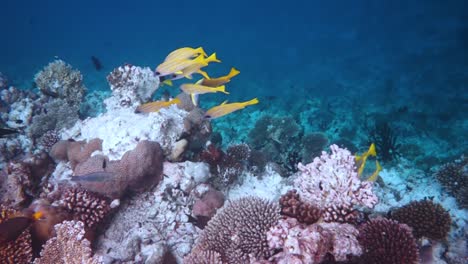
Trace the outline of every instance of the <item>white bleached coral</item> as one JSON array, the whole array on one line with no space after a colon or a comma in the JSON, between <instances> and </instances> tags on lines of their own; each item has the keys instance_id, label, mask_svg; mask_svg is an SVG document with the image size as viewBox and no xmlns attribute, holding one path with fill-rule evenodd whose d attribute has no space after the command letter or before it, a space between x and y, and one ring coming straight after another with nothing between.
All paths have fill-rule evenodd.
<instances>
[{"instance_id":1,"label":"white bleached coral","mask_svg":"<svg viewBox=\"0 0 468 264\"><path fill-rule=\"evenodd\" d=\"M106 108L109 110L124 107L134 107L144 102L148 101L159 86L159 77L148 67L141 67L127 64L114 69L107 77L108 82L112 91L112 97L105 100Z\"/></svg>"},{"instance_id":2,"label":"white bleached coral","mask_svg":"<svg viewBox=\"0 0 468 264\"><path fill-rule=\"evenodd\" d=\"M72 138L76 140L89 140L95 138L99 138L103 140L102 149L102 154L106 155L110 160L116 160L121 158L125 152L134 149L141 140L155 141L161 144L164 151L165 155L169 155L172 151L174 144L180 137L184 131L184 119L188 113L180 109L176 106L172 106L155 113L151 113L147 115L135 114L132 109L124 108L108 112L96 117L77 122L74 127L63 132L62 137L65 139Z\"/></svg>"}]
</instances>

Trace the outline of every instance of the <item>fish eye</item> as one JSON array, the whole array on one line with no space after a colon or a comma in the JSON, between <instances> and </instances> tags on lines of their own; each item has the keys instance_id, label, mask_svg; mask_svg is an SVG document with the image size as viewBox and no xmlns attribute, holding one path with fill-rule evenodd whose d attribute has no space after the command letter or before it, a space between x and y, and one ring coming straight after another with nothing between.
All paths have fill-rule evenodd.
<instances>
[{"instance_id":1,"label":"fish eye","mask_svg":"<svg viewBox=\"0 0 468 264\"><path fill-rule=\"evenodd\" d=\"M209 115L205 115L206 120L207 119L211 119L211 116Z\"/></svg>"},{"instance_id":2,"label":"fish eye","mask_svg":"<svg viewBox=\"0 0 468 264\"><path fill-rule=\"evenodd\" d=\"M157 71L155 73L156 75L160 75L161 73Z\"/></svg>"}]
</instances>

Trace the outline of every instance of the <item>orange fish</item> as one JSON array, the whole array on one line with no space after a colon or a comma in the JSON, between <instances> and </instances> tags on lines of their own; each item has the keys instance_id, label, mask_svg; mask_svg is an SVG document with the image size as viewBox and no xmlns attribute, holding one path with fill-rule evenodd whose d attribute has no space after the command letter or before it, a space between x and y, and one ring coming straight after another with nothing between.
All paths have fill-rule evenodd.
<instances>
[{"instance_id":1,"label":"orange fish","mask_svg":"<svg viewBox=\"0 0 468 264\"><path fill-rule=\"evenodd\" d=\"M218 118L238 110L245 108L246 106L253 105L254 105L260 102L257 98L252 99L252 100L244 102L228 103L224 102L220 105L214 107L205 112L205 118L211 119Z\"/></svg>"},{"instance_id":2,"label":"orange fish","mask_svg":"<svg viewBox=\"0 0 468 264\"><path fill-rule=\"evenodd\" d=\"M223 85L229 82L230 82L231 78L232 78L240 73L241 72L233 67L227 75L216 78L206 78L206 76L204 76L205 78L197 82L198 83L205 86L216 87Z\"/></svg>"},{"instance_id":3,"label":"orange fish","mask_svg":"<svg viewBox=\"0 0 468 264\"><path fill-rule=\"evenodd\" d=\"M171 105L176 104L180 104L181 102L182 101L178 98L175 98L169 101L156 101L143 104L137 107L135 111L137 113L143 113L158 112L160 109L169 107Z\"/></svg>"}]
</instances>

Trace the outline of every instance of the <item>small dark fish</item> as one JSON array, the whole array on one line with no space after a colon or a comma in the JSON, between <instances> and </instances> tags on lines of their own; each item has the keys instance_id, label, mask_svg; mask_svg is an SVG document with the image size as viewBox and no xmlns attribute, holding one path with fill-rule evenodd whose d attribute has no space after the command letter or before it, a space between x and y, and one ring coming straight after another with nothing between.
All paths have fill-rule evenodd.
<instances>
[{"instance_id":1,"label":"small dark fish","mask_svg":"<svg viewBox=\"0 0 468 264\"><path fill-rule=\"evenodd\" d=\"M28 217L26 216L18 216L10 218L0 223L0 244L7 243L16 240L21 234L25 230L35 221L40 220L43 216L43 212L40 211L35 213Z\"/></svg>"},{"instance_id":2,"label":"small dark fish","mask_svg":"<svg viewBox=\"0 0 468 264\"><path fill-rule=\"evenodd\" d=\"M3 137L7 136L8 135L19 133L19 131L14 129L4 128L0 128L0 138Z\"/></svg>"},{"instance_id":3,"label":"small dark fish","mask_svg":"<svg viewBox=\"0 0 468 264\"><path fill-rule=\"evenodd\" d=\"M46 95L54 98L58 98L59 96L57 92L50 91L45 89L40 89L41 92Z\"/></svg>"},{"instance_id":4,"label":"small dark fish","mask_svg":"<svg viewBox=\"0 0 468 264\"><path fill-rule=\"evenodd\" d=\"M96 70L99 71L103 68L103 66L99 59L97 57L93 56L91 56L91 60Z\"/></svg>"},{"instance_id":5,"label":"small dark fish","mask_svg":"<svg viewBox=\"0 0 468 264\"><path fill-rule=\"evenodd\" d=\"M15 218L8 219L1 223L0 226L0 244L7 243L16 240L21 234L33 221L28 217L13 217Z\"/></svg>"},{"instance_id":6,"label":"small dark fish","mask_svg":"<svg viewBox=\"0 0 468 264\"><path fill-rule=\"evenodd\" d=\"M114 178L114 173L106 172L102 171L104 172L96 172L78 176L74 176L72 177L72 181L81 182L81 181L96 182L102 182L107 181L110 179Z\"/></svg>"}]
</instances>

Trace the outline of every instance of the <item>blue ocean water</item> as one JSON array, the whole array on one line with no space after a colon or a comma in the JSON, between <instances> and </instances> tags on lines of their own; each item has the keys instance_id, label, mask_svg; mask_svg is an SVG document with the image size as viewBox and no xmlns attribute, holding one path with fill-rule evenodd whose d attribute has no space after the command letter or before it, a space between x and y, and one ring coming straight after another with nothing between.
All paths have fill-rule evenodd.
<instances>
[{"instance_id":1,"label":"blue ocean water","mask_svg":"<svg viewBox=\"0 0 468 264\"><path fill-rule=\"evenodd\" d=\"M147 195L119 196L123 201L118 216L111 220L108 242L97 246L96 255L109 255L117 261L127 258L126 248L114 247L113 235L120 234L119 221L125 222L138 213L145 225L136 227L133 218L128 225L135 234L154 235L155 226L163 233L173 227L184 234L183 243L166 234L162 235L178 260L188 254L199 231L185 212L193 210L189 195L196 196L193 186L205 184L230 200L244 193L274 200L293 187L285 178L297 176L299 163L308 163L335 144L348 149L357 157L349 159L360 167L363 156L370 159L355 181L369 181L379 202L376 207L363 210L368 215L389 217L394 208L427 198L450 210L445 243L433 242L441 249L430 257L462 262L467 259L467 212L468 93L468 0L391 0L340 0L320 1L316 0L158 1L142 0L124 1L2 0L0 4L0 77L7 76L10 86L25 90L35 90L36 96L0 86L0 201L10 201L12 197L4 194L16 189L4 183L15 173L11 164L21 164L28 157L47 152L46 157L53 156L52 145L58 142L83 147L77 141L103 137L106 145L95 148L81 162L48 159L40 183L37 178L27 187L24 200L15 204L16 209L26 209L34 199L48 195L48 186L75 177L88 181L96 180L95 172L116 178L119 172L105 170L143 140L157 139L165 142L164 155L144 164L154 171L161 170L163 162L204 161L207 169L188 168L202 171L197 183L192 176L182 185L183 177L175 170L161 181L175 190L170 192L156 185ZM258 98L261 102L217 119L209 119L194 110L199 123L185 118L186 112L175 107L158 118L126 109L108 109L107 115L96 116L103 111L102 100L111 94L106 76L116 68L127 63L154 69L177 47L201 47L209 54L215 52L222 63L211 63L205 70L213 77L225 75L233 66L242 72L226 85L229 95L219 93L201 96L200 109L205 110L224 101L235 102ZM64 101L55 94L40 94L34 76L55 59L61 59L81 72L89 96L78 106L60 106ZM131 249L131 261L141 261L148 252L157 253L155 240L147 243L154 247ZM173 97L181 92L177 85L189 81L183 78L173 87L163 86L152 98L159 101L168 91ZM113 159L110 163L95 161L90 155L97 150ZM82 174L79 166L91 160L98 171ZM165 194L178 203L179 209L171 212ZM173 159L173 147L181 141L184 149ZM166 121L172 118L183 121L165 130ZM158 221L154 207L170 216ZM92 57L102 62L103 69L96 69ZM64 111L48 110L48 105ZM369 154L376 144L376 155ZM69 116L72 124L65 122Z\"/></svg>"}]
</instances>

